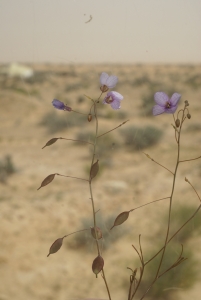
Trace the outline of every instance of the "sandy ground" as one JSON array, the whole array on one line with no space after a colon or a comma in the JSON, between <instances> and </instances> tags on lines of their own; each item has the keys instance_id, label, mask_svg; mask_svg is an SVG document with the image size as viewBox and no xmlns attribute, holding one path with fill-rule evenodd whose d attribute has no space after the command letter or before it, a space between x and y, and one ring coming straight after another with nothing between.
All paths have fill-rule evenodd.
<instances>
[{"instance_id":1,"label":"sandy ground","mask_svg":"<svg viewBox=\"0 0 201 300\"><path fill-rule=\"evenodd\" d=\"M100 175L93 181L93 190L96 210L100 209L99 214L105 229L111 226L114 219L119 213L157 199L170 196L172 182L172 174L145 157L143 150L160 163L174 171L176 156L176 145L172 126L173 120L172 115L163 115L156 117L146 115L146 108L141 107L143 97L160 90L167 92L171 91L181 93L182 97L179 108L183 107L184 99L189 101L192 118L185 121L181 143L181 159L188 159L200 156L201 134L201 66L151 65L80 65L76 66L60 65L32 65L36 77L29 81L19 78L11 78L1 75L0 108L0 160L3 161L6 155L10 155L16 172L7 178L3 175L0 184L0 215L1 221L0 234L1 238L0 257L0 300L14 299L19 300L29 299L60 300L97 297L107 299L104 283L99 275L97 280L91 270L92 261L97 255L95 244L89 234L85 233L66 238L59 252L47 258L49 248L55 239L77 230L93 226L92 211L88 183L83 181L57 176L51 184L37 191L43 179L49 174L58 173L87 179L91 158L91 146L59 139L53 146L41 149L47 141L54 137L60 137L76 139L80 133L86 137L89 132L94 132L95 122L80 121L78 114L74 114L74 127L69 125L57 132L50 132L48 125L51 121L52 112L59 118L68 118L71 113L54 110L51 104L53 97L65 102L75 110L88 113L92 101L82 95L86 94L95 99L99 96L99 76L102 71L117 75L119 80L116 90L124 96L121 110L113 112L110 106L100 104L99 130L104 133L129 119L128 123L111 133L109 140L105 137L101 139L97 154L101 168ZM131 244L138 246L138 237L141 233L144 248L146 252L157 243L164 240L168 200L164 200L132 212L126 223L113 229L115 233L108 233L101 246L105 263L105 272L111 289L112 299L118 300L127 299L130 273L126 267L135 268L141 266ZM198 207L199 201L193 190L183 179L187 176L200 195L201 160L197 160L181 164L175 190L174 205ZM121 130L132 125L142 127L146 125L153 126L163 131L163 136L158 144L139 151L130 150L124 142ZM167 281L167 287L176 290L171 299L200 299L200 273L198 279L188 290L180 286L170 287ZM195 234L192 226L192 235L185 246L192 249L197 265L201 267L201 238ZM155 236L161 227L165 228L163 236ZM40 124L49 113L49 118L45 125ZM176 268L173 273L177 277ZM167 299L162 294L161 299Z\"/></svg>"}]
</instances>

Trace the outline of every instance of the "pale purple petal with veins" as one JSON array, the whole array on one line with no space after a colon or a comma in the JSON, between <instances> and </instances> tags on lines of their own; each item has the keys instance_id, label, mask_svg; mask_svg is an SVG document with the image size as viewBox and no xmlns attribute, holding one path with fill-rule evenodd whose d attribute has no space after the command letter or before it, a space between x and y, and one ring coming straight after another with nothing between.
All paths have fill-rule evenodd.
<instances>
[{"instance_id":1,"label":"pale purple petal with veins","mask_svg":"<svg viewBox=\"0 0 201 300\"><path fill-rule=\"evenodd\" d=\"M105 85L109 88L111 88L115 87L116 83L117 85L118 79L117 77L113 75L109 76L107 73L103 72L100 76L100 82L102 86Z\"/></svg>"},{"instance_id":2,"label":"pale purple petal with veins","mask_svg":"<svg viewBox=\"0 0 201 300\"><path fill-rule=\"evenodd\" d=\"M155 105L153 108L153 115L155 116L161 114L165 112L165 107L163 107L159 105Z\"/></svg>"},{"instance_id":3,"label":"pale purple petal with veins","mask_svg":"<svg viewBox=\"0 0 201 300\"><path fill-rule=\"evenodd\" d=\"M165 106L166 102L170 101L169 100L169 98L167 94L163 92L156 92L154 96L154 99L156 103L157 104L161 106Z\"/></svg>"},{"instance_id":4,"label":"pale purple petal with veins","mask_svg":"<svg viewBox=\"0 0 201 300\"><path fill-rule=\"evenodd\" d=\"M157 104L153 108L153 115L158 115L164 113L172 114L176 111L178 104L179 101L181 97L181 95L177 93L174 93L170 99L169 98L166 93L162 92L158 92L154 94L154 99Z\"/></svg>"},{"instance_id":5,"label":"pale purple petal with veins","mask_svg":"<svg viewBox=\"0 0 201 300\"><path fill-rule=\"evenodd\" d=\"M113 91L110 92L109 91L103 101L104 104L110 104L112 108L116 110L119 109L120 109L120 101L124 100L123 99L123 97L120 93Z\"/></svg>"},{"instance_id":6,"label":"pale purple petal with veins","mask_svg":"<svg viewBox=\"0 0 201 300\"><path fill-rule=\"evenodd\" d=\"M170 103L174 106L176 106L178 103L181 97L181 95L177 93L175 93L171 96L170 101Z\"/></svg>"}]
</instances>

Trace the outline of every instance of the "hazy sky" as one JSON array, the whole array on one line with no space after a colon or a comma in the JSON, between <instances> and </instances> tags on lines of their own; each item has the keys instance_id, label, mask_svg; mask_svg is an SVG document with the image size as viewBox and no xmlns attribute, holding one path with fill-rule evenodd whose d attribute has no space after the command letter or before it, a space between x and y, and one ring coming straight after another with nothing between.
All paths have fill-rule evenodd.
<instances>
[{"instance_id":1,"label":"hazy sky","mask_svg":"<svg viewBox=\"0 0 201 300\"><path fill-rule=\"evenodd\" d=\"M154 63L166 62L181 63L201 63L201 0L76 0L0 0L0 62L29 62L33 63L42 62L77 63L111 62ZM84 23L90 19L91 14L93 19L88 23Z\"/></svg>"}]
</instances>

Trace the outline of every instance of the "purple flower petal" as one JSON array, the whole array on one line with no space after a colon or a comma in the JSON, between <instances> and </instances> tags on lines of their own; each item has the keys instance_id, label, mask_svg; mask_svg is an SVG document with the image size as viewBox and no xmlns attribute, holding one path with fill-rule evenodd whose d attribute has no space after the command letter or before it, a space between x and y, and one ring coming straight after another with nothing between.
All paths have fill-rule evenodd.
<instances>
[{"instance_id":1,"label":"purple flower petal","mask_svg":"<svg viewBox=\"0 0 201 300\"><path fill-rule=\"evenodd\" d=\"M55 99L52 101L53 106L57 109L67 111L72 111L72 109L73 108L69 107L59 100Z\"/></svg>"},{"instance_id":2,"label":"purple flower petal","mask_svg":"<svg viewBox=\"0 0 201 300\"><path fill-rule=\"evenodd\" d=\"M103 72L100 76L100 82L103 87L104 85L108 87L108 88L112 88L115 87L116 83L117 85L118 79L117 77L113 75L109 76L107 73Z\"/></svg>"},{"instance_id":3,"label":"purple flower petal","mask_svg":"<svg viewBox=\"0 0 201 300\"><path fill-rule=\"evenodd\" d=\"M120 109L121 105L120 104L120 100L116 100L118 99L114 100L111 104L111 107L115 110Z\"/></svg>"},{"instance_id":4,"label":"purple flower petal","mask_svg":"<svg viewBox=\"0 0 201 300\"><path fill-rule=\"evenodd\" d=\"M175 93L171 96L170 101L171 105L173 106L177 106L178 103L181 97L181 95L177 93Z\"/></svg>"},{"instance_id":5,"label":"purple flower petal","mask_svg":"<svg viewBox=\"0 0 201 300\"><path fill-rule=\"evenodd\" d=\"M166 104L169 100L169 98L167 94L163 92L156 92L154 96L154 99L156 103L157 104L161 106L165 106Z\"/></svg>"},{"instance_id":6,"label":"purple flower petal","mask_svg":"<svg viewBox=\"0 0 201 300\"><path fill-rule=\"evenodd\" d=\"M113 109L115 109L115 110L120 108L120 101L123 100L123 96L120 93L113 91L110 92L109 91L103 101L104 104L110 104Z\"/></svg>"},{"instance_id":7,"label":"purple flower petal","mask_svg":"<svg viewBox=\"0 0 201 300\"><path fill-rule=\"evenodd\" d=\"M165 109L165 113L169 114L173 114L177 109L178 106L177 105L175 106L170 107L172 108Z\"/></svg>"},{"instance_id":8,"label":"purple flower petal","mask_svg":"<svg viewBox=\"0 0 201 300\"><path fill-rule=\"evenodd\" d=\"M56 109L63 110L65 109L65 104L62 102L56 99L55 98L52 102L53 105Z\"/></svg>"},{"instance_id":9,"label":"purple flower petal","mask_svg":"<svg viewBox=\"0 0 201 300\"><path fill-rule=\"evenodd\" d=\"M154 116L159 115L165 112L165 107L159 106L161 105L155 105L153 108L153 114Z\"/></svg>"}]
</instances>

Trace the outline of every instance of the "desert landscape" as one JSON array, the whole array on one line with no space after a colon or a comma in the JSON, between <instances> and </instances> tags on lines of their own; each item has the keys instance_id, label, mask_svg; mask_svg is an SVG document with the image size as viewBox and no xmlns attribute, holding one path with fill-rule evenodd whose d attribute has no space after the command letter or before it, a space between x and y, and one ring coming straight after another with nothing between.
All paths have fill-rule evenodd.
<instances>
[{"instance_id":1,"label":"desert landscape","mask_svg":"<svg viewBox=\"0 0 201 300\"><path fill-rule=\"evenodd\" d=\"M60 139L51 146L41 149L52 138L62 138L91 142L94 137L94 119L89 123L86 115L65 111L56 110L52 105L52 100L56 98L70 106L73 110L88 114L92 103L89 98L97 99L100 94L99 76L103 72L116 75L119 80L114 90L124 95L120 110L115 111L108 105L104 105L100 102L98 113L100 134L126 123L101 138L97 148L96 158L99 159L100 170L93 182L94 199L97 212L98 225L104 231L101 247L105 263L104 270L111 290L112 300L128 299L130 269L140 268L139 259L132 246L139 247L138 241L140 234L144 253L145 261L163 245L166 230L168 207L168 199L151 204L132 212L125 223L110 230L118 214L144 204L170 195L172 184L172 175L167 170L150 160L145 154L173 171L175 167L177 148L174 133L172 115L166 114L154 117L151 112L154 105L154 93L162 90L170 96L175 92L182 94L178 109L183 108L185 99L189 101L191 118L184 121L181 142L181 159L185 160L201 156L201 65L134 65L114 64L84 65L27 64L21 73L12 72L9 65L0 65L0 120L0 216L1 220L0 233L1 238L0 257L0 300L55 300L90 299L94 298L109 299L100 273L97 279L91 269L92 263L97 254L95 242L89 230L75 234L64 239L63 245L58 252L47 257L51 245L56 239L75 231L90 228L93 224L92 210L88 185L85 181L56 176L53 182L37 191L43 179L50 174L56 173L88 179L92 153L90 144ZM201 211L193 219L170 244L167 262L175 259L180 253L182 244L184 248L183 255L187 260L162 277L145 299L163 299L196 300L200 299L201 259ZM186 176L201 196L201 159L191 161L180 164L174 195L171 233L173 234L197 209L200 203L194 191L185 180ZM147 286L155 266L154 263L147 272L144 282L139 292L138 300Z\"/></svg>"}]
</instances>

